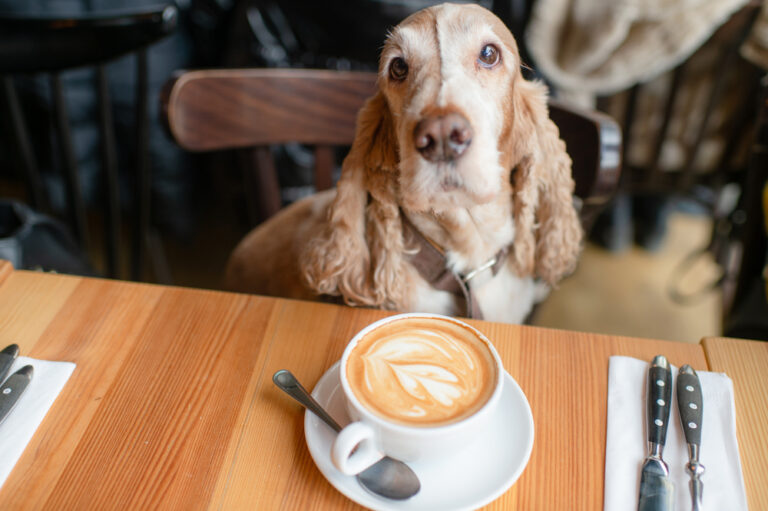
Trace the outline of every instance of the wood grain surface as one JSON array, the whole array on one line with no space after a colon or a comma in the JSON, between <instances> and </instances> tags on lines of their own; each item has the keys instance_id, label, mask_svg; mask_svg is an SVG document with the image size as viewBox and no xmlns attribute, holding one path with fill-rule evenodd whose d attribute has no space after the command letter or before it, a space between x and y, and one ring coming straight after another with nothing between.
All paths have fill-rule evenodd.
<instances>
[{"instance_id":1,"label":"wood grain surface","mask_svg":"<svg viewBox=\"0 0 768 511\"><path fill-rule=\"evenodd\" d=\"M750 510L768 510L768 436L767 432L768 418L768 342L720 338L704 338L702 342L710 369L719 372L725 372L732 380L734 386L738 443Z\"/></svg>"},{"instance_id":2,"label":"wood grain surface","mask_svg":"<svg viewBox=\"0 0 768 511\"><path fill-rule=\"evenodd\" d=\"M78 365L0 492L0 509L355 509L359 507L336 491L315 467L304 441L303 410L271 384L273 372L287 367L310 389L339 357L353 333L389 312L227 293L16 271L0 283L0 345L17 342L23 355L44 359L73 361ZM703 347L696 345L470 321L495 343L508 372L518 381L530 401L537 432L530 463L517 483L487 509L554 510L602 510L608 357L616 353L646 359L663 352L673 364L707 368Z\"/></svg>"},{"instance_id":3,"label":"wood grain surface","mask_svg":"<svg viewBox=\"0 0 768 511\"><path fill-rule=\"evenodd\" d=\"M0 259L0 286L4 280L12 273L13 269L12 264L8 261Z\"/></svg>"},{"instance_id":4,"label":"wood grain surface","mask_svg":"<svg viewBox=\"0 0 768 511\"><path fill-rule=\"evenodd\" d=\"M337 72L326 70L298 69L224 69L180 72L175 80L166 84L162 96L163 117L175 140L184 148L191 151L206 151L299 141L308 144L342 145L349 144L354 136L357 113L367 98L375 93L376 74L365 72Z\"/></svg>"}]
</instances>

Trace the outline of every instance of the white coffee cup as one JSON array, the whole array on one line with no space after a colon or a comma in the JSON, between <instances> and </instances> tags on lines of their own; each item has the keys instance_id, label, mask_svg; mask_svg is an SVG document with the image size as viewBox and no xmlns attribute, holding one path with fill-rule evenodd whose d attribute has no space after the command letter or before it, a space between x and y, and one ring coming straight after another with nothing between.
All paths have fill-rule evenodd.
<instances>
[{"instance_id":1,"label":"white coffee cup","mask_svg":"<svg viewBox=\"0 0 768 511\"><path fill-rule=\"evenodd\" d=\"M350 475L359 473L385 456L405 461L439 458L464 447L486 431L499 402L502 390L504 369L499 356L492 344L484 335L471 326L454 318L433 314L409 313L388 317L369 325L354 336L344 351L340 365L340 378L348 412L353 422L347 425L334 440L331 453L332 462L341 472ZM460 328L473 342L454 343L450 345L477 346L467 350L481 353L483 366L491 374L484 381L482 392L476 403L455 420L439 421L435 423L414 424L383 415L364 405L352 389L347 370L351 354L362 340L367 344L382 336L379 332L401 329L406 332L412 325L417 329L426 324L451 329ZM452 403L446 404L438 399L437 408L444 406L449 414ZM464 378L474 377L468 369L462 366ZM428 339L427 351L440 344ZM409 387L414 392L423 392L427 387ZM444 387L444 383L437 383L438 391ZM422 369L424 364L410 365ZM434 348L439 358L440 348ZM450 357L451 361L462 357ZM406 399L412 397L403 393ZM449 394L455 390L448 388Z\"/></svg>"}]
</instances>

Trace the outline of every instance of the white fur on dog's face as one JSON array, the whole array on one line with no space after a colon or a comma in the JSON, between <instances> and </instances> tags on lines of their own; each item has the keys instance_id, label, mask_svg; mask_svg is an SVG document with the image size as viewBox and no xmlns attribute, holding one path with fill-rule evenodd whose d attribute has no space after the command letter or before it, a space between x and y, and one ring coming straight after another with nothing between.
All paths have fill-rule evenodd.
<instances>
[{"instance_id":1,"label":"white fur on dog's face","mask_svg":"<svg viewBox=\"0 0 768 511\"><path fill-rule=\"evenodd\" d=\"M399 149L400 169L399 184L402 204L410 210L423 211L472 206L492 201L501 193L509 193L509 170L501 161L500 141L509 131L508 121L514 78L518 73L519 59L516 43L504 25L484 9L471 5L444 4L415 14L396 27L385 43L380 62L379 83L391 111ZM468 120L473 132L471 143L462 156L451 162L429 162L415 148L413 135L416 124L426 116L457 111ZM494 45L500 53L500 61L492 68L484 67L478 57L486 45ZM404 59L409 69L405 79L395 80L390 75L390 67L396 58Z\"/></svg>"}]
</instances>

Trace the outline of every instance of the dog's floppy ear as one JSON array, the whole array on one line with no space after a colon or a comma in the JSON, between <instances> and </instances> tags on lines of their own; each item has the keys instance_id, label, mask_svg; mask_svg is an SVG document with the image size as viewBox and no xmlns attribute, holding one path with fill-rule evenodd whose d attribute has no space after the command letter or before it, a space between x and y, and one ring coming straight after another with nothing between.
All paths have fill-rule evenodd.
<instances>
[{"instance_id":1,"label":"dog's floppy ear","mask_svg":"<svg viewBox=\"0 0 768 511\"><path fill-rule=\"evenodd\" d=\"M565 149L565 144L559 137L558 127L549 118L546 100L548 91L543 84L526 81L519 76L513 87L513 97L511 103L513 124L511 132L510 148L512 156L511 166L515 168L513 179L513 203L516 232L514 243L514 261L520 275L534 275L553 285L574 269L581 249L582 229L573 201L574 184L571 173L571 160Z\"/></svg>"},{"instance_id":2,"label":"dog's floppy ear","mask_svg":"<svg viewBox=\"0 0 768 511\"><path fill-rule=\"evenodd\" d=\"M368 100L358 115L355 138L349 154L344 160L335 198L330 206L325 231L309 243L301 258L301 265L305 279L311 288L320 294L341 295L349 305L385 306L385 292L374 282L383 258L377 256L376 250L383 242L377 238L384 232L382 221L391 216L392 204L377 203L369 206L369 192L373 203L381 198L380 190L371 190L371 183L380 182L379 176L394 175L398 160L396 141L390 112L385 97L380 92ZM399 230L399 218L396 207L394 213L397 217Z\"/></svg>"}]
</instances>

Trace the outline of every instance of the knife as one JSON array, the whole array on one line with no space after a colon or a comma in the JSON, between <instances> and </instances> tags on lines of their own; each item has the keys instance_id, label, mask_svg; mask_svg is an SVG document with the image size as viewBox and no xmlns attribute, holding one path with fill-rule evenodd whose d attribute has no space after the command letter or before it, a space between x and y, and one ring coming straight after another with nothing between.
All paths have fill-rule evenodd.
<instances>
[{"instance_id":1,"label":"knife","mask_svg":"<svg viewBox=\"0 0 768 511\"><path fill-rule=\"evenodd\" d=\"M1 384L10 370L13 363L17 357L19 353L19 348L17 344L12 344L0 351L0 382Z\"/></svg>"},{"instance_id":2,"label":"knife","mask_svg":"<svg viewBox=\"0 0 768 511\"><path fill-rule=\"evenodd\" d=\"M686 466L686 471L691 479L689 484L692 498L692 511L700 511L702 503L703 484L700 478L705 471L705 467L699 462L699 455L701 440L701 433L703 414L703 400L700 382L697 374L693 368L686 364L680 368L677 378L677 396L680 419L688 447L689 457L689 462Z\"/></svg>"},{"instance_id":3,"label":"knife","mask_svg":"<svg viewBox=\"0 0 768 511\"><path fill-rule=\"evenodd\" d=\"M33 366L26 365L11 375L0 387L0 425L12 410L27 387L32 378L33 370Z\"/></svg>"},{"instance_id":4,"label":"knife","mask_svg":"<svg viewBox=\"0 0 768 511\"><path fill-rule=\"evenodd\" d=\"M646 416L649 453L642 466L638 511L672 511L674 507L674 487L669 478L668 467L662 458L671 406L670 404L672 381L670 366L666 358L662 355L658 355L652 360L648 374L647 401Z\"/></svg>"}]
</instances>

